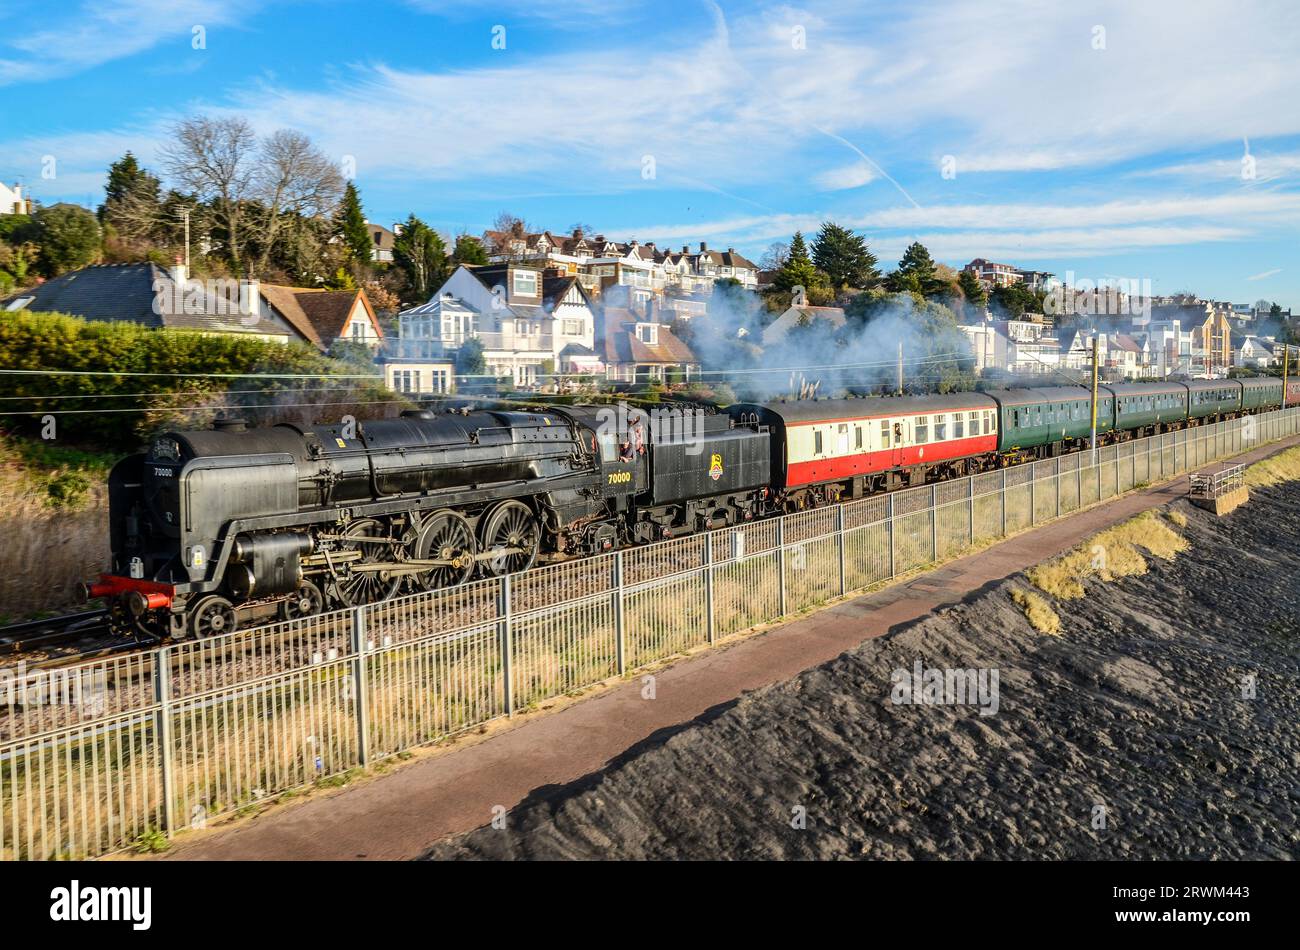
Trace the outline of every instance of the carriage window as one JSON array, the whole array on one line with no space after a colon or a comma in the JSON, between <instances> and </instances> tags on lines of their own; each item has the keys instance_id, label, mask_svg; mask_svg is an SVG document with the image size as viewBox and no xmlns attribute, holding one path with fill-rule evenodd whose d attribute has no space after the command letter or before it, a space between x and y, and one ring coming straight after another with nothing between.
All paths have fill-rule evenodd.
<instances>
[{"instance_id":1,"label":"carriage window","mask_svg":"<svg viewBox=\"0 0 1300 950\"><path fill-rule=\"evenodd\" d=\"M1018 428L1021 426L1020 409L1015 409L1013 415L1013 423L1016 428Z\"/></svg>"},{"instance_id":2,"label":"carriage window","mask_svg":"<svg viewBox=\"0 0 1300 950\"><path fill-rule=\"evenodd\" d=\"M823 449L823 433L819 430L814 430L814 454L822 455Z\"/></svg>"},{"instance_id":3,"label":"carriage window","mask_svg":"<svg viewBox=\"0 0 1300 950\"><path fill-rule=\"evenodd\" d=\"M1041 407L1035 409L1033 415L1034 422L1032 423L1035 425L1042 425L1042 411Z\"/></svg>"},{"instance_id":4,"label":"carriage window","mask_svg":"<svg viewBox=\"0 0 1300 950\"><path fill-rule=\"evenodd\" d=\"M947 418L946 414L940 414L935 416L935 441L944 441L947 437Z\"/></svg>"},{"instance_id":5,"label":"carriage window","mask_svg":"<svg viewBox=\"0 0 1300 950\"><path fill-rule=\"evenodd\" d=\"M960 439L964 437L965 429L964 415L959 412L954 414L953 429L953 439Z\"/></svg>"},{"instance_id":6,"label":"carriage window","mask_svg":"<svg viewBox=\"0 0 1300 950\"><path fill-rule=\"evenodd\" d=\"M890 444L890 421L887 419L881 419L881 448L887 448Z\"/></svg>"},{"instance_id":7,"label":"carriage window","mask_svg":"<svg viewBox=\"0 0 1300 950\"><path fill-rule=\"evenodd\" d=\"M968 431L970 436L974 437L980 435L980 412L970 412L968 416ZM985 423L985 431L987 434L987 413L985 413L986 420Z\"/></svg>"},{"instance_id":8,"label":"carriage window","mask_svg":"<svg viewBox=\"0 0 1300 950\"><path fill-rule=\"evenodd\" d=\"M858 450L863 448L863 430L861 426L855 426L855 446Z\"/></svg>"},{"instance_id":9,"label":"carriage window","mask_svg":"<svg viewBox=\"0 0 1300 950\"><path fill-rule=\"evenodd\" d=\"M929 427L929 416L920 416L916 418L914 430L914 443L920 445L928 442Z\"/></svg>"}]
</instances>

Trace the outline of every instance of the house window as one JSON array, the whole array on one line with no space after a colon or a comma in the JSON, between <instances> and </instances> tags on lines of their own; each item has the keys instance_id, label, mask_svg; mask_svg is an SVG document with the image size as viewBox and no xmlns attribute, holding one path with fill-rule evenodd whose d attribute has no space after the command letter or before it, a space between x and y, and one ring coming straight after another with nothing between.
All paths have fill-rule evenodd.
<instances>
[{"instance_id":1,"label":"house window","mask_svg":"<svg viewBox=\"0 0 1300 950\"><path fill-rule=\"evenodd\" d=\"M517 295L538 296L538 272L528 270L515 270L513 274L513 293Z\"/></svg>"},{"instance_id":2,"label":"house window","mask_svg":"<svg viewBox=\"0 0 1300 950\"><path fill-rule=\"evenodd\" d=\"M920 445L926 444L929 439L929 416L920 416L916 418L914 429L914 443Z\"/></svg>"},{"instance_id":3,"label":"house window","mask_svg":"<svg viewBox=\"0 0 1300 950\"><path fill-rule=\"evenodd\" d=\"M360 342L365 340L366 336L366 325L360 321L353 321L351 325L351 336L353 341Z\"/></svg>"},{"instance_id":4,"label":"house window","mask_svg":"<svg viewBox=\"0 0 1300 950\"><path fill-rule=\"evenodd\" d=\"M566 335L574 336L583 334L583 321L575 319L565 319L562 323L562 332Z\"/></svg>"}]
</instances>

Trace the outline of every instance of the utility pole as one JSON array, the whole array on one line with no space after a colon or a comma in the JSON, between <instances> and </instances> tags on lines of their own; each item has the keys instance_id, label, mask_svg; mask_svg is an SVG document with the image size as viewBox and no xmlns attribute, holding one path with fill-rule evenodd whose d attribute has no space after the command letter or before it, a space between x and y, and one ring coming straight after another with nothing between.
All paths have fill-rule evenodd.
<instances>
[{"instance_id":1,"label":"utility pole","mask_svg":"<svg viewBox=\"0 0 1300 950\"><path fill-rule=\"evenodd\" d=\"M184 223L185 261L187 276L191 262L190 257L190 209L187 208L182 211Z\"/></svg>"},{"instance_id":2,"label":"utility pole","mask_svg":"<svg viewBox=\"0 0 1300 950\"><path fill-rule=\"evenodd\" d=\"M1092 454L1092 464L1096 465L1097 429L1098 403L1099 356L1099 335L1094 331L1092 343L1092 376L1091 399L1091 428L1090 447Z\"/></svg>"},{"instance_id":3,"label":"utility pole","mask_svg":"<svg viewBox=\"0 0 1300 950\"><path fill-rule=\"evenodd\" d=\"M901 339L898 344L897 367L897 395L902 395L904 383L903 354L903 344Z\"/></svg>"}]
</instances>

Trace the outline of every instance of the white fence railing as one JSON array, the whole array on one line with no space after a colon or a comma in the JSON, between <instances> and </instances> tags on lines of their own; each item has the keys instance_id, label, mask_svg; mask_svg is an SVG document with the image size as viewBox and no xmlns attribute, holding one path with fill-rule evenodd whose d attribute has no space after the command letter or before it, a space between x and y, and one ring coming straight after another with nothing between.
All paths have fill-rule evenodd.
<instances>
[{"instance_id":1,"label":"white fence railing","mask_svg":"<svg viewBox=\"0 0 1300 950\"><path fill-rule=\"evenodd\" d=\"M143 837L175 833L300 786L327 780L415 746L427 744L878 583L1129 490L1290 435L1300 427L1300 409L1287 409L1081 453L581 560L363 607L46 671L0 666L0 857L15 859L81 858L121 850Z\"/></svg>"}]
</instances>

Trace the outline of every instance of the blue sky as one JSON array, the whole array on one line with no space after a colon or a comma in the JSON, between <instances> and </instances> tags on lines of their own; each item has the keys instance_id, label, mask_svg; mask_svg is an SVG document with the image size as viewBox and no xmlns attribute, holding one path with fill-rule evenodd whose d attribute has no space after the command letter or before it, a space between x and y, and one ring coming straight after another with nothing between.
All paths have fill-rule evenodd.
<instances>
[{"instance_id":1,"label":"blue sky","mask_svg":"<svg viewBox=\"0 0 1300 950\"><path fill-rule=\"evenodd\" d=\"M734 246L758 260L768 245L829 218L856 228L888 264L915 238L953 266L979 256L1093 280L1149 279L1154 293L1188 290L1245 303L1263 298L1300 308L1300 7L1290 0L1096 2L1050 5L1019 0L804 3L440 0L380 3L349 0L6 0L0 7L0 180L20 180L42 201L98 202L107 164L130 148L149 166L172 121L191 113L242 114L264 133L286 126L303 130L340 161L351 156L368 217L387 224L414 212L449 233L483 230L502 209L557 232L580 222L619 239ZM41 177L45 156L56 158L54 179ZM194 49L195 27L202 27L206 48Z\"/></svg>"}]
</instances>

